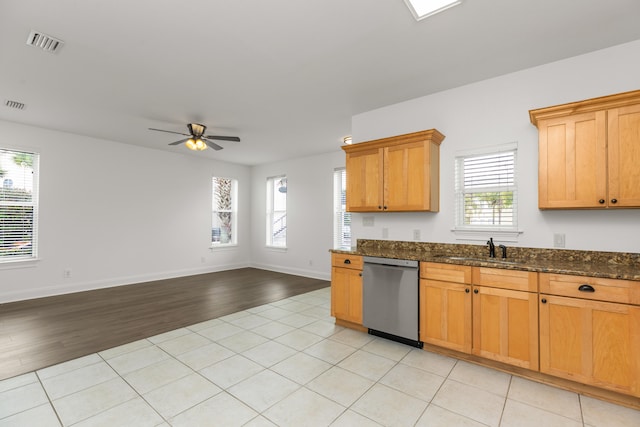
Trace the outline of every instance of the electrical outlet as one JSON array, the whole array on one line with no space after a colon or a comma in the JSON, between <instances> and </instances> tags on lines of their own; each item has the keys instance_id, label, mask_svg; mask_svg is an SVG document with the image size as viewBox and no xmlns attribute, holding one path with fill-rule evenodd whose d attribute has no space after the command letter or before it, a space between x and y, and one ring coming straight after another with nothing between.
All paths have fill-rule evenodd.
<instances>
[{"instance_id":1,"label":"electrical outlet","mask_svg":"<svg viewBox=\"0 0 640 427\"><path fill-rule=\"evenodd\" d=\"M553 235L553 239L554 247L557 248L565 248L565 234L563 233L556 233Z\"/></svg>"},{"instance_id":2,"label":"electrical outlet","mask_svg":"<svg viewBox=\"0 0 640 427\"><path fill-rule=\"evenodd\" d=\"M382 228L382 238L385 239L389 237L389 229L385 227L386 228Z\"/></svg>"},{"instance_id":3,"label":"electrical outlet","mask_svg":"<svg viewBox=\"0 0 640 427\"><path fill-rule=\"evenodd\" d=\"M66 278L71 278L72 274L72 270L69 268L63 270L63 277Z\"/></svg>"},{"instance_id":4,"label":"electrical outlet","mask_svg":"<svg viewBox=\"0 0 640 427\"><path fill-rule=\"evenodd\" d=\"M374 216L363 216L362 219L362 225L366 227L373 227L374 225Z\"/></svg>"},{"instance_id":5,"label":"electrical outlet","mask_svg":"<svg viewBox=\"0 0 640 427\"><path fill-rule=\"evenodd\" d=\"M206 258L204 257L205 256L201 257L201 263L205 263L206 262Z\"/></svg>"},{"instance_id":6,"label":"electrical outlet","mask_svg":"<svg viewBox=\"0 0 640 427\"><path fill-rule=\"evenodd\" d=\"M419 241L421 237L420 235L420 231L419 229L415 229L414 231L413 229L413 240L415 241Z\"/></svg>"},{"instance_id":7,"label":"electrical outlet","mask_svg":"<svg viewBox=\"0 0 640 427\"><path fill-rule=\"evenodd\" d=\"M309 260L308 263L309 266L313 266L313 260Z\"/></svg>"}]
</instances>

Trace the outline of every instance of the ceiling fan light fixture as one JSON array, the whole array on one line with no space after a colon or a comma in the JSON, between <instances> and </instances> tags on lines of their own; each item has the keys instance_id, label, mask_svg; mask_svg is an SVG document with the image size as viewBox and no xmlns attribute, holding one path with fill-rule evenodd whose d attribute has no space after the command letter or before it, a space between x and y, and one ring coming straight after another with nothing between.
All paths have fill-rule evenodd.
<instances>
[{"instance_id":1,"label":"ceiling fan light fixture","mask_svg":"<svg viewBox=\"0 0 640 427\"><path fill-rule=\"evenodd\" d=\"M206 143L201 139L197 139L195 142L196 149L200 151L205 150L207 147Z\"/></svg>"},{"instance_id":2,"label":"ceiling fan light fixture","mask_svg":"<svg viewBox=\"0 0 640 427\"><path fill-rule=\"evenodd\" d=\"M188 123L188 128L191 134L198 138L203 135L206 129L206 126L196 123L190 123L189 125Z\"/></svg>"}]
</instances>

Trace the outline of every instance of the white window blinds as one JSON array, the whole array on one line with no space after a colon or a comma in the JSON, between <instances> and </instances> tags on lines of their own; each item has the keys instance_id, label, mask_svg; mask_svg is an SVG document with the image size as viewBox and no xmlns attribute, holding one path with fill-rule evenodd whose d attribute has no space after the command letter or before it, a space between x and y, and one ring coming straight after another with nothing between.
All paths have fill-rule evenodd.
<instances>
[{"instance_id":1,"label":"white window blinds","mask_svg":"<svg viewBox=\"0 0 640 427\"><path fill-rule=\"evenodd\" d=\"M37 253L37 220L38 204L37 185L38 155L33 153L0 149L0 180L2 184L0 188L0 262L5 261L36 258Z\"/></svg>"},{"instance_id":2,"label":"white window blinds","mask_svg":"<svg viewBox=\"0 0 640 427\"><path fill-rule=\"evenodd\" d=\"M516 147L502 151L458 156L456 160L456 228L502 230L516 230L517 224Z\"/></svg>"},{"instance_id":3,"label":"white window blinds","mask_svg":"<svg viewBox=\"0 0 640 427\"><path fill-rule=\"evenodd\" d=\"M334 170L334 224L333 241L334 249L351 249L351 213L346 212L346 172L345 168L339 168Z\"/></svg>"}]
</instances>

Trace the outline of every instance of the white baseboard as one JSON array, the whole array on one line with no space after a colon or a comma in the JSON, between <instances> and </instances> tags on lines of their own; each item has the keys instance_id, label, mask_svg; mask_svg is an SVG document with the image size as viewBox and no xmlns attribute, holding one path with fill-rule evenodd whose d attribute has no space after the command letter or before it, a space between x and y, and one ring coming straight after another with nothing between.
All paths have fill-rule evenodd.
<instances>
[{"instance_id":1,"label":"white baseboard","mask_svg":"<svg viewBox=\"0 0 640 427\"><path fill-rule=\"evenodd\" d=\"M295 275L317 279L330 281L330 273L320 272L311 270L285 267L277 265L266 264L252 263L250 267L271 271L288 274Z\"/></svg>"},{"instance_id":2,"label":"white baseboard","mask_svg":"<svg viewBox=\"0 0 640 427\"><path fill-rule=\"evenodd\" d=\"M58 285L41 287L25 290L16 291L0 294L0 303L5 303L32 299L66 294L85 291L101 289L119 286L138 284L151 281L175 278L243 268L252 267L247 263L216 266L208 266L191 269L169 271L131 276L121 276L102 280L83 282L77 282L62 286Z\"/></svg>"}]
</instances>

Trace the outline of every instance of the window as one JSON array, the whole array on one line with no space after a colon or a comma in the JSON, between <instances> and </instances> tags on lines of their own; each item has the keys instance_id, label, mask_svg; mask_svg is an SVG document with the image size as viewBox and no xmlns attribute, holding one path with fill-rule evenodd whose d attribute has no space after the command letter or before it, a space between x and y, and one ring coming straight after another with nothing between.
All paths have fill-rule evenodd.
<instances>
[{"instance_id":1,"label":"window","mask_svg":"<svg viewBox=\"0 0 640 427\"><path fill-rule=\"evenodd\" d=\"M228 178L213 177L212 182L213 191L212 204L212 229L211 240L213 246L233 245L237 244L237 207L236 203L237 195L237 180Z\"/></svg>"},{"instance_id":2,"label":"window","mask_svg":"<svg viewBox=\"0 0 640 427\"><path fill-rule=\"evenodd\" d=\"M517 231L517 198L516 175L516 158L517 148L516 144L511 144L492 150L487 150L482 153L475 153L456 156L456 230Z\"/></svg>"},{"instance_id":3,"label":"window","mask_svg":"<svg viewBox=\"0 0 640 427\"><path fill-rule=\"evenodd\" d=\"M281 176L267 178L267 193L266 246L286 248L287 224L287 213L286 209L287 195L287 177L283 175Z\"/></svg>"},{"instance_id":4,"label":"window","mask_svg":"<svg viewBox=\"0 0 640 427\"><path fill-rule=\"evenodd\" d=\"M334 224L333 243L334 249L351 249L351 213L346 212L346 172L345 168L339 168L334 171Z\"/></svg>"},{"instance_id":5,"label":"window","mask_svg":"<svg viewBox=\"0 0 640 427\"><path fill-rule=\"evenodd\" d=\"M37 176L39 155L34 153L0 149L0 180L2 184L0 191L0 261L7 261L33 259L37 256L37 223L38 203L37 186L38 180Z\"/></svg>"}]
</instances>

